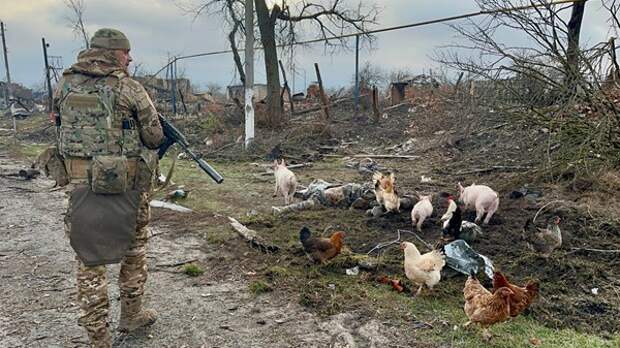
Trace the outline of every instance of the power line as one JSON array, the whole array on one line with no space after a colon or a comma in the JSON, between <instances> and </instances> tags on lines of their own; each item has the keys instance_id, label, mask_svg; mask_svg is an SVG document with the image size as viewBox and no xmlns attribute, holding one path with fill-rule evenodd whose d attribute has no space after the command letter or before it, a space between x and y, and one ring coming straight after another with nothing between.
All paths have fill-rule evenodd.
<instances>
[{"instance_id":1,"label":"power line","mask_svg":"<svg viewBox=\"0 0 620 348\"><path fill-rule=\"evenodd\" d=\"M488 15L502 13L507 13L556 5L569 4L579 2L584 2L589 0L559 0L548 3L528 5L490 10L482 10L475 12L429 20L402 25L388 27L329 37L296 42L285 44L277 45L278 48L297 45L303 45L321 42L327 42L331 40L339 40L364 35L369 35L386 32L440 23L474 17L484 15ZM174 62L178 60L217 55L230 53L234 52L230 49L175 57L150 77L146 82L148 82ZM254 50L259 50L264 49L260 46L256 46ZM238 49L240 52L246 49Z\"/></svg>"}]
</instances>

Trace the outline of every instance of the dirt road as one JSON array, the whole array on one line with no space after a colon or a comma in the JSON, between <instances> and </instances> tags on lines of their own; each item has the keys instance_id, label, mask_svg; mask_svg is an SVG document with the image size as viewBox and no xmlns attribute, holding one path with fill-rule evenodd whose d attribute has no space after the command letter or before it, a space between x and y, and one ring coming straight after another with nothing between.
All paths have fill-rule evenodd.
<instances>
[{"instance_id":1,"label":"dirt road","mask_svg":"<svg viewBox=\"0 0 620 348\"><path fill-rule=\"evenodd\" d=\"M270 293L255 296L248 291L248 281L234 274L224 281L209 281L209 267L201 278L190 278L169 264L190 259L205 259L220 251L207 245L203 236L198 233L166 240L167 232L155 222L152 227L153 234L149 246L149 266L150 272L146 293L148 305L160 311L160 319L153 327L125 337L115 331L115 347L367 347L383 346L400 335L395 329L353 313L340 314L326 319L321 319L306 311L295 301ZM3 176L25 167L26 163L16 161L0 151L0 209L0 347L87 347L87 337L77 323L78 308L75 301L74 254L64 235L62 221L64 191L52 189L53 183L43 178L26 181L19 178ZM110 266L111 327L115 330L118 322L119 308L117 280L119 266Z\"/></svg>"}]
</instances>

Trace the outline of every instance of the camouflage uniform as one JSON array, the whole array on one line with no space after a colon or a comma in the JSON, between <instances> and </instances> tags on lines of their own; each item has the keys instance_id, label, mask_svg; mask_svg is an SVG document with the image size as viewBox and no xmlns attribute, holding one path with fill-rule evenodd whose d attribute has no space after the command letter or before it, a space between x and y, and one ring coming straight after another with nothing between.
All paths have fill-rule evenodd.
<instances>
[{"instance_id":1,"label":"camouflage uniform","mask_svg":"<svg viewBox=\"0 0 620 348\"><path fill-rule=\"evenodd\" d=\"M135 238L121 262L119 281L121 297L121 312L120 329L129 331L152 322L156 319L156 312L142 309L142 297L147 276L146 247L148 232L147 226L150 218L149 195L157 168L157 156L154 150L164 141L163 132L157 116L157 112L143 86L129 77L115 56L113 49L129 49L129 43L123 34L112 29L101 29L95 33L91 41L92 48L79 53L77 63L64 72L54 96L57 111L63 110L63 102L70 91L81 86L96 83L113 86L111 90L115 97L114 118L111 128L125 129L116 121L129 118L135 122L137 144L133 148L140 150L133 154L136 165L134 174L133 189L141 191L138 213ZM93 347L111 347L111 342L108 321L109 301L107 291L107 278L105 265L95 266L86 266L78 257L77 283L80 312L78 323L87 330ZM71 185L85 184L85 179L71 166L72 161L85 159L67 155L67 150L63 153L62 125L59 148L64 157ZM66 232L70 231L70 217L68 213L65 219ZM88 143L92 138L85 136L79 142Z\"/></svg>"}]
</instances>

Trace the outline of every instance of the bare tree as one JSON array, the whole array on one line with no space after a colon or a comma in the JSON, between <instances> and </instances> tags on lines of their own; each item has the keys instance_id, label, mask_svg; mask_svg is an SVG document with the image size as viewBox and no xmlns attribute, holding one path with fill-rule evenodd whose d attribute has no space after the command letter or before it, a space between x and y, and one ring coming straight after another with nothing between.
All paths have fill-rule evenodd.
<instances>
[{"instance_id":1,"label":"bare tree","mask_svg":"<svg viewBox=\"0 0 620 348\"><path fill-rule=\"evenodd\" d=\"M389 74L389 78L390 82L403 82L408 80L412 78L414 75L409 69L405 68L399 68L392 70Z\"/></svg>"},{"instance_id":2,"label":"bare tree","mask_svg":"<svg viewBox=\"0 0 620 348\"><path fill-rule=\"evenodd\" d=\"M245 73L242 60L239 52L238 45L245 37L244 14L245 8L245 4L243 0L210 0L206 1L200 0L185 0L176 2L178 7L187 14L192 14L195 21L203 15L219 18L223 20L226 25L227 37L231 49L233 54L233 59L241 84L245 84Z\"/></svg>"},{"instance_id":3,"label":"bare tree","mask_svg":"<svg viewBox=\"0 0 620 348\"><path fill-rule=\"evenodd\" d=\"M293 44L300 38L302 32L311 33L313 38L326 40L324 44L333 48L346 46L346 41L341 39L329 41L328 38L340 35L352 30L364 33L370 25L376 24L378 10L376 6L364 7L362 2L357 3L357 6L347 6L344 0L328 0L298 1L293 5L289 5L283 0L281 8L277 3L269 10L265 0L255 0L258 25L265 58L265 66L268 89L267 104L268 122L270 126L277 127L282 123L283 119L281 107L280 81L279 76L276 28L280 36L280 44L288 45Z\"/></svg>"},{"instance_id":4,"label":"bare tree","mask_svg":"<svg viewBox=\"0 0 620 348\"><path fill-rule=\"evenodd\" d=\"M265 0L255 0L257 26L264 54L265 68L268 88L267 103L267 125L273 127L277 127L284 121L281 106L281 87L279 74L278 53L278 47L285 45L292 45L304 38L304 34L309 34L306 38L325 39L352 31L359 32L365 32L370 25L375 24L378 13L376 6L364 7L361 1L353 6L346 5L347 0L329 0L295 1L294 5L287 4L285 0L270 7ZM233 53L233 58L242 81L244 81L243 65L237 49L238 42L245 36L245 28L243 24L244 12L244 1L238 0L215 0L203 1L197 6L187 5L187 1L191 3L199 0L187 0L182 8L198 16L202 14L224 17L228 25L228 37ZM333 48L346 47L346 40L337 40L325 41L326 45Z\"/></svg>"},{"instance_id":5,"label":"bare tree","mask_svg":"<svg viewBox=\"0 0 620 348\"><path fill-rule=\"evenodd\" d=\"M585 2L560 5L548 0L476 0L484 10L497 10L496 15L483 20L453 27L458 34L465 39L466 44L453 45L454 51L437 53L437 60L461 71L467 72L475 78L474 85L484 86L489 103L498 108L501 104L528 108L542 122L547 122L555 131L552 135L561 146L552 148L555 144L551 141L547 144L548 168L553 173L590 169L597 165L606 165L618 162L618 132L620 125L620 116L613 101L603 89L607 61L603 58L609 55L609 42L602 42L590 47L581 47L578 39ZM534 9L522 11L505 11L506 8L517 7L532 4L539 5ZM513 35L521 35L528 40L505 40L507 30ZM529 42L523 45L513 45L515 41ZM592 118L583 116L587 114L597 115ZM523 117L532 117L530 113Z\"/></svg>"},{"instance_id":6,"label":"bare tree","mask_svg":"<svg viewBox=\"0 0 620 348\"><path fill-rule=\"evenodd\" d=\"M386 80L385 73L380 67L369 62L365 62L362 66L359 71L360 83L361 86L371 87L372 86L380 87L384 87ZM355 76L353 76L353 81L355 80Z\"/></svg>"},{"instance_id":7,"label":"bare tree","mask_svg":"<svg viewBox=\"0 0 620 348\"><path fill-rule=\"evenodd\" d=\"M71 13L65 17L65 18L77 39L78 38L82 38L84 41L84 48L89 49L89 36L84 23L84 15L86 7L85 6L84 0L64 0L65 5L69 9Z\"/></svg>"}]
</instances>

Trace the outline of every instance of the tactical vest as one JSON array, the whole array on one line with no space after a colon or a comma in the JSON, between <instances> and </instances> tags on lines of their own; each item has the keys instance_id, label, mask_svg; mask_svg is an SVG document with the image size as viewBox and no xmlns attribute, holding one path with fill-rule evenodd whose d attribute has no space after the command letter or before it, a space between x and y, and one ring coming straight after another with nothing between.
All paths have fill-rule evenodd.
<instances>
[{"instance_id":1,"label":"tactical vest","mask_svg":"<svg viewBox=\"0 0 620 348\"><path fill-rule=\"evenodd\" d=\"M59 105L61 124L59 132L59 151L65 158L74 158L91 159L96 156L124 156L128 158L135 158L140 157L144 149L134 119L129 115L122 115L117 112L117 103L120 96L121 80L125 76L120 73L104 77L96 78L75 74L66 80Z\"/></svg>"}]
</instances>

